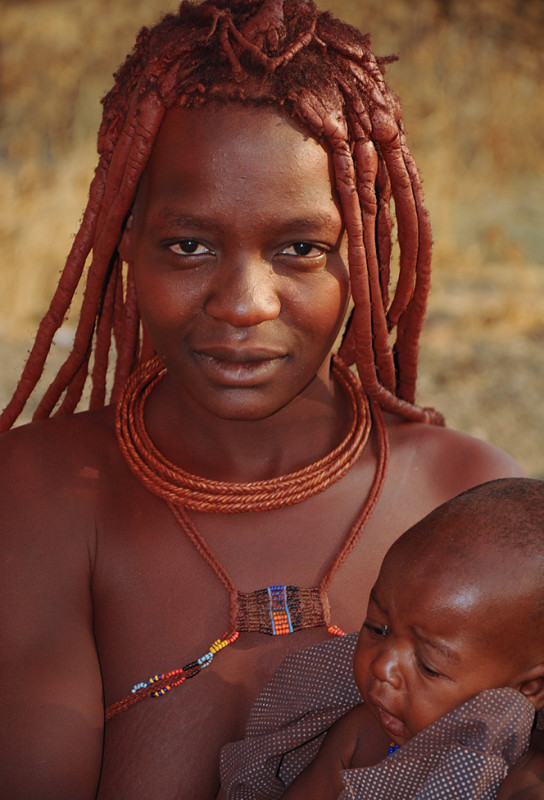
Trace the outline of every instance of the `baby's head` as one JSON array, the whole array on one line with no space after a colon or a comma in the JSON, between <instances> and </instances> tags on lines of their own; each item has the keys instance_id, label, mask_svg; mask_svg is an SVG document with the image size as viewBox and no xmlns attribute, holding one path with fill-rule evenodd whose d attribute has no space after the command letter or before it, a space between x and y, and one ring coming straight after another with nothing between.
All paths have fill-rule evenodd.
<instances>
[{"instance_id":1,"label":"baby's head","mask_svg":"<svg viewBox=\"0 0 544 800\"><path fill-rule=\"evenodd\" d=\"M528 479L501 479L478 486L441 505L398 539L388 551L370 597L367 615L359 637L353 668L361 694L384 730L400 745L416 733L484 689L512 687L522 692L538 710L544 706L544 482Z\"/></svg>"}]
</instances>

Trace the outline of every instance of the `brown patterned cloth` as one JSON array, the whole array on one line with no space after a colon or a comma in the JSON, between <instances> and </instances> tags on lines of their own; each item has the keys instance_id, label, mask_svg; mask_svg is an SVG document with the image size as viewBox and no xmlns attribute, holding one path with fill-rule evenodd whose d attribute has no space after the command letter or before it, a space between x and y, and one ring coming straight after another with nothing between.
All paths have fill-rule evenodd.
<instances>
[{"instance_id":1,"label":"brown patterned cloth","mask_svg":"<svg viewBox=\"0 0 544 800\"><path fill-rule=\"evenodd\" d=\"M371 768L346 770L343 774L345 787L340 800L408 800L439 800L460 797L472 800L491 800L510 766L522 755L528 744L535 714L533 706L521 693L511 689L497 689L483 692L427 728L382 762ZM354 634L339 639L330 640L288 656L256 700L248 721L245 740L224 746L221 758L221 780L228 800L275 800L316 755L325 733L336 720L361 700L352 672L352 660L358 635Z\"/></svg>"}]
</instances>

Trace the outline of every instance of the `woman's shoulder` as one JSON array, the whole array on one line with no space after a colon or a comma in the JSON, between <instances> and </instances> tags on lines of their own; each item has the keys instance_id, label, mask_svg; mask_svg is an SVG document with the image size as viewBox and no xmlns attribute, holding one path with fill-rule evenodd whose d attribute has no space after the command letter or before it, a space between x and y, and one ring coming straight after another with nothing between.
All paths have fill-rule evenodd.
<instances>
[{"instance_id":1,"label":"woman's shoulder","mask_svg":"<svg viewBox=\"0 0 544 800\"><path fill-rule=\"evenodd\" d=\"M14 491L19 484L24 492L38 485L58 487L86 468L90 470L97 469L113 458L117 449L114 424L114 412L110 406L96 410L31 422L9 430L0 436L0 476L9 482Z\"/></svg>"},{"instance_id":2,"label":"woman's shoulder","mask_svg":"<svg viewBox=\"0 0 544 800\"><path fill-rule=\"evenodd\" d=\"M438 503L478 484L504 477L519 477L525 474L521 466L508 454L490 443L456 430L440 426L419 423L388 420L391 449L391 458L390 469L392 473L405 474L407 469L412 476L417 476L419 485L430 487L436 494L436 499Z\"/></svg>"}]
</instances>

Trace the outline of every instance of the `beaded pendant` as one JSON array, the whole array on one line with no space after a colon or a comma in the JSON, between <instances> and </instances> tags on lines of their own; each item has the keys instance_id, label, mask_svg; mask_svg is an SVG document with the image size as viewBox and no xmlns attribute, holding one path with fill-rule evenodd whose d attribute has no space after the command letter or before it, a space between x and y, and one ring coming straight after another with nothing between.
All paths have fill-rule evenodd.
<instances>
[{"instance_id":1,"label":"beaded pendant","mask_svg":"<svg viewBox=\"0 0 544 800\"><path fill-rule=\"evenodd\" d=\"M306 588L291 586L273 586L248 593L237 592L238 597L237 610L235 621L236 630L243 632L255 632L272 635L288 634L305 628L327 626L330 621L329 605L326 595L322 597L319 588Z\"/></svg>"},{"instance_id":2,"label":"beaded pendant","mask_svg":"<svg viewBox=\"0 0 544 800\"><path fill-rule=\"evenodd\" d=\"M329 604L326 595L320 596L320 588L305 588L290 586L273 586L249 593L238 592L239 603L236 618L237 628L214 642L204 655L182 667L168 672L154 675L134 686L130 695L107 707L105 716L107 720L127 709L133 704L146 697L161 697L187 680L195 676L211 664L215 655L223 649L237 640L241 632L257 632L275 636L289 634L302 629L326 626L330 635L341 636L346 635L338 626L330 624Z\"/></svg>"}]
</instances>

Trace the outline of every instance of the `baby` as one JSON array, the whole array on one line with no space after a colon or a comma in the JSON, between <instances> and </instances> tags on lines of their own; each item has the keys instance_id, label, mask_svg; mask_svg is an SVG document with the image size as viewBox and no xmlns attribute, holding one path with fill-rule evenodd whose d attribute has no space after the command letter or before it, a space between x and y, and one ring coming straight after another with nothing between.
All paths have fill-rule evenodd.
<instances>
[{"instance_id":1,"label":"baby","mask_svg":"<svg viewBox=\"0 0 544 800\"><path fill-rule=\"evenodd\" d=\"M440 506L397 540L386 555L370 597L366 617L355 647L353 672L362 700L331 726L313 762L302 771L283 795L287 800L381 796L357 791L357 781L373 770L360 770L375 765L414 737L409 754L421 760L421 756L461 741L473 751L487 746L469 737L483 736L483 721L491 732L490 752L504 756L498 775L490 776L493 794L477 795L493 797L506 769L525 749L535 714L544 704L544 482L527 479L505 479L483 484ZM235 763L244 764L244 742L226 747L223 756L229 800L238 796ZM273 697L265 690L261 709L281 706L280 692L289 690L278 672ZM287 744L285 723L279 723L284 752L311 752L300 741ZM496 713L506 720L504 753L497 743L501 721L491 719ZM299 653L291 659L285 678L293 683ZM306 663L298 677L305 690L312 682ZM515 692L489 692L467 704L483 690L510 686ZM319 664L320 644L305 653L313 653L312 659L322 670L327 658ZM390 773L392 761L404 759L404 749L385 762ZM294 730L305 715L301 708L290 724ZM263 763L281 773L273 758L263 757ZM350 636L346 638L334 643L345 652ZM249 724L255 730L259 728L255 714ZM375 774L368 785L377 786ZM261 738L270 743L274 735ZM308 730L308 741L316 738ZM243 741L253 747L250 737Z\"/></svg>"}]
</instances>

